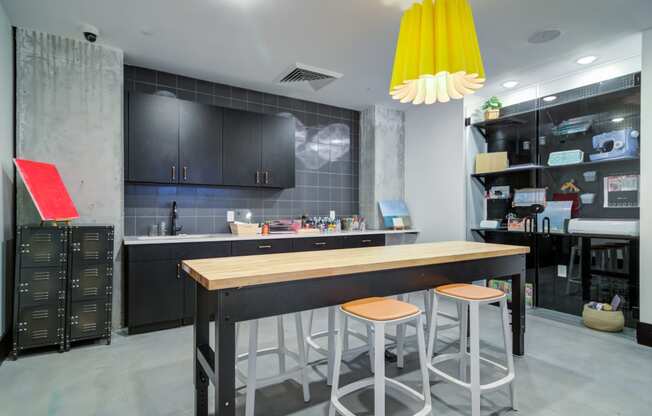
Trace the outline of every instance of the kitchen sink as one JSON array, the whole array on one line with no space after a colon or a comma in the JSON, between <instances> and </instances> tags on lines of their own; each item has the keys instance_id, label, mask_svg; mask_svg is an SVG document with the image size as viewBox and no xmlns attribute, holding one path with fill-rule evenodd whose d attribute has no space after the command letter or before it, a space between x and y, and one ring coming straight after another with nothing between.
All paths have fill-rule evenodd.
<instances>
[{"instance_id":1,"label":"kitchen sink","mask_svg":"<svg viewBox=\"0 0 652 416\"><path fill-rule=\"evenodd\" d=\"M140 240L156 240L177 239L184 239L203 238L207 238L213 236L213 234L178 234L180 235L151 236L138 236L137 239Z\"/></svg>"}]
</instances>

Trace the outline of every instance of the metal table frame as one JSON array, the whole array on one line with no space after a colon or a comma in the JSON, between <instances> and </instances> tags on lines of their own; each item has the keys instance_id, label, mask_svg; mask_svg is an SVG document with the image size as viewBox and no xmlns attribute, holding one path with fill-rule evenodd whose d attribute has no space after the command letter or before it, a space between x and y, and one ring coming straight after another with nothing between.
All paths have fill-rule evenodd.
<instances>
[{"instance_id":1,"label":"metal table frame","mask_svg":"<svg viewBox=\"0 0 652 416\"><path fill-rule=\"evenodd\" d=\"M524 355L526 262L524 254L434 265L386 270L292 281L210 291L196 282L193 346L194 356L195 416L208 416L208 388L211 381L215 387L215 416L235 416L235 368L236 362L235 327L237 322L337 305L356 299L373 296L388 296L429 289L442 284L469 282L484 279L512 279L512 314L513 350L515 355ZM209 346L209 322L214 318L215 328L215 351Z\"/></svg>"}]
</instances>

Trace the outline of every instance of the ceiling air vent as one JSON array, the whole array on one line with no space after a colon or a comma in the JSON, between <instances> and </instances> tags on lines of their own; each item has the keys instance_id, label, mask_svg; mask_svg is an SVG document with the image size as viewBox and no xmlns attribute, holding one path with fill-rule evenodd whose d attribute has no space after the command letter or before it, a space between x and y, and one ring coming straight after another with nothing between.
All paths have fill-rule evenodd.
<instances>
[{"instance_id":1,"label":"ceiling air vent","mask_svg":"<svg viewBox=\"0 0 652 416\"><path fill-rule=\"evenodd\" d=\"M280 84L303 82L308 82L315 92L333 81L342 77L342 74L336 72L310 66L299 63L292 65L277 78L276 82Z\"/></svg>"}]
</instances>

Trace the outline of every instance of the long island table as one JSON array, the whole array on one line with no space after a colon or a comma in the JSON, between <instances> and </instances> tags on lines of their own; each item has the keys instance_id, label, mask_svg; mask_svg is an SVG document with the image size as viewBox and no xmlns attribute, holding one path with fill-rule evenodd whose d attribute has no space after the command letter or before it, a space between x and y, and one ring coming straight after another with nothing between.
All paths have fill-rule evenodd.
<instances>
[{"instance_id":1,"label":"long island table","mask_svg":"<svg viewBox=\"0 0 652 416\"><path fill-rule=\"evenodd\" d=\"M302 252L182 261L182 271L196 281L195 297L194 349L195 416L208 416L208 393L209 381L215 385L215 416L233 416L235 412L235 327L238 322L341 304L355 299L373 296L387 296L429 289L444 284L495 278L512 279L512 312L513 352L518 355L524 355L525 307L525 256L530 250L526 247L457 241L447 242L334 250L327 252ZM215 322L215 351L209 346L209 323L212 317Z\"/></svg>"}]
</instances>

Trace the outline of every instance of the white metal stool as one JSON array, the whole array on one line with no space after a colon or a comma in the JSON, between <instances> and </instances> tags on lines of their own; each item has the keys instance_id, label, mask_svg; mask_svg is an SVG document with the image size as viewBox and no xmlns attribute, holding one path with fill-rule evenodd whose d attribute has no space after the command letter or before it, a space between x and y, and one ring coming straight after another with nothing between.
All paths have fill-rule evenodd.
<instances>
[{"instance_id":1,"label":"white metal stool","mask_svg":"<svg viewBox=\"0 0 652 416\"><path fill-rule=\"evenodd\" d=\"M310 310L309 321L308 334L305 338L306 346L306 357L308 361L310 349L327 358L327 385L331 385L332 381L335 353L335 347L336 337L339 332L339 328L336 328L335 316L337 311L337 306L328 307L327 329L313 333L314 310ZM355 337L369 345L368 341L370 334L368 327L367 334L362 334L349 328L348 321L345 316L343 326L345 334L344 339L344 352L349 351L349 336ZM327 347L325 348L318 344L317 339L327 337ZM363 352L370 347L364 347L354 352Z\"/></svg>"},{"instance_id":2,"label":"white metal stool","mask_svg":"<svg viewBox=\"0 0 652 416\"><path fill-rule=\"evenodd\" d=\"M385 377L385 356L379 351L384 351L385 345L385 326L390 325L398 325L416 321L417 328L421 328L423 318L421 310L417 307L411 304L393 299L379 298L366 298L347 303L340 307L339 322L342 329L346 317L353 318L373 327L374 337L374 376L366 379L360 380L340 388L339 381L344 343L344 331L339 331L337 340L329 416L335 416L336 411L340 414L346 416L355 416L352 412L342 405L339 399L344 396L360 389L374 385L374 416L385 416L385 382L424 402L424 407L414 416L424 416L431 412L431 399L425 347L425 337L423 331L417 331L419 357L423 388L422 394L396 380Z\"/></svg>"},{"instance_id":3,"label":"white metal stool","mask_svg":"<svg viewBox=\"0 0 652 416\"><path fill-rule=\"evenodd\" d=\"M460 329L460 349L459 353L443 354L432 359L435 348L437 324L430 326L428 342L428 368L435 374L448 381L470 390L472 398L472 416L480 416L480 399L482 393L496 389L508 384L512 409L515 409L515 401L514 382L515 376L514 361L512 353L512 341L507 306L507 299L505 293L496 289L467 284L451 284L438 287L434 290L432 315L436 316L439 296L454 300L463 305ZM480 350L479 305L484 304L499 302L502 319L503 335L507 366L502 365L481 357ZM487 384L481 384L480 375L480 361L493 365L506 373L504 377ZM434 365L453 359L460 358L460 379L456 378L439 369ZM470 311L470 383L466 381L467 346L467 317Z\"/></svg>"},{"instance_id":4,"label":"white metal stool","mask_svg":"<svg viewBox=\"0 0 652 416\"><path fill-rule=\"evenodd\" d=\"M396 343L397 367L400 368L404 368L404 347L406 340L406 330L408 326L417 327L414 321L407 324L397 326L396 334L395 338L390 335L386 335L390 339L395 339ZM423 321L423 326L426 333L428 333L431 323L432 297L429 290L418 292L423 294L424 300L425 318ZM461 314L461 306L458 302L458 313L456 317L438 310L437 316L446 318L453 322L437 326L440 331L458 327ZM410 302L412 293L408 294L402 294L398 296L398 300L406 302Z\"/></svg>"},{"instance_id":5,"label":"white metal stool","mask_svg":"<svg viewBox=\"0 0 652 416\"><path fill-rule=\"evenodd\" d=\"M254 416L255 400L255 393L257 388L276 383L291 378L297 378L301 381L303 389L303 397L305 402L310 401L310 395L308 383L308 370L305 350L302 318L300 313L294 314L297 337L298 353L288 350L285 343L285 336L283 315L277 316L277 330L278 346L266 349L258 350L258 332L259 320L249 321L249 339L248 352L236 356L236 375L239 380L246 385L246 397L245 416ZM257 357L277 354L279 361L280 374L269 377L257 379ZM293 359L298 364L290 369L286 368L286 357ZM237 363L248 361L247 375L238 367ZM238 338L239 331L236 331L236 346Z\"/></svg>"}]
</instances>

